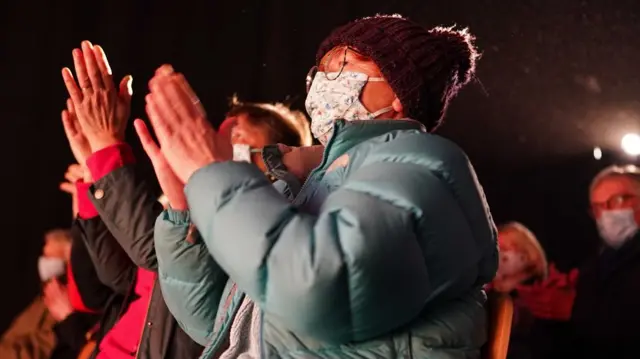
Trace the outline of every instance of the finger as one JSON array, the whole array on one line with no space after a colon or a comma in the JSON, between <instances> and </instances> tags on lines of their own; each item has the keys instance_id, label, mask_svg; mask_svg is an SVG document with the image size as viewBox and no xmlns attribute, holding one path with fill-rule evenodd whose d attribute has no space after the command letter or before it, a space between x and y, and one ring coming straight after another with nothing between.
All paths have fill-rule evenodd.
<instances>
[{"instance_id":1,"label":"finger","mask_svg":"<svg viewBox=\"0 0 640 359\"><path fill-rule=\"evenodd\" d=\"M79 178L76 176L71 172L67 171L64 176L65 179L70 182L73 183Z\"/></svg>"},{"instance_id":2,"label":"finger","mask_svg":"<svg viewBox=\"0 0 640 359\"><path fill-rule=\"evenodd\" d=\"M172 94L168 88L175 85L170 81L168 77L161 77L155 79L152 83L151 92L156 111L159 116L168 123L166 125L175 127L180 125L181 121L180 115L177 108L179 104L176 98L172 97Z\"/></svg>"},{"instance_id":3,"label":"finger","mask_svg":"<svg viewBox=\"0 0 640 359\"><path fill-rule=\"evenodd\" d=\"M77 164L73 164L68 167L68 170L76 175L83 176L84 172L83 167L79 164L75 163Z\"/></svg>"},{"instance_id":4,"label":"finger","mask_svg":"<svg viewBox=\"0 0 640 359\"><path fill-rule=\"evenodd\" d=\"M91 82L88 74L84 55L81 49L74 49L72 53L74 61L75 71L76 69L76 75L78 79L78 84L82 90L91 89ZM77 104L81 102L76 102Z\"/></svg>"},{"instance_id":5,"label":"finger","mask_svg":"<svg viewBox=\"0 0 640 359\"><path fill-rule=\"evenodd\" d=\"M186 80L180 75L176 75L167 78L160 87L161 90L165 95L181 121L191 120L202 115L204 111L199 110L200 104L199 100L195 95L192 99L185 88L186 84Z\"/></svg>"},{"instance_id":6,"label":"finger","mask_svg":"<svg viewBox=\"0 0 640 359\"><path fill-rule=\"evenodd\" d=\"M73 183L67 182L62 182L64 183L60 183L59 188L62 191L69 194L75 194L76 192L76 187Z\"/></svg>"},{"instance_id":7,"label":"finger","mask_svg":"<svg viewBox=\"0 0 640 359\"><path fill-rule=\"evenodd\" d=\"M81 166L77 165L73 165L73 166L69 168L69 172L74 180L75 181L76 181L84 177L84 172Z\"/></svg>"},{"instance_id":8,"label":"finger","mask_svg":"<svg viewBox=\"0 0 640 359\"><path fill-rule=\"evenodd\" d=\"M144 121L140 119L136 119L134 122L134 126L143 148L153 163L160 152L160 149L153 139Z\"/></svg>"},{"instance_id":9,"label":"finger","mask_svg":"<svg viewBox=\"0 0 640 359\"><path fill-rule=\"evenodd\" d=\"M69 110L63 110L62 113L62 120L65 133L68 139L70 139L76 135L78 133L72 121L71 116L68 111Z\"/></svg>"},{"instance_id":10,"label":"finger","mask_svg":"<svg viewBox=\"0 0 640 359\"><path fill-rule=\"evenodd\" d=\"M171 75L175 72L174 71L173 67L169 64L165 64L161 66L156 70L155 75L160 76L166 76Z\"/></svg>"},{"instance_id":11,"label":"finger","mask_svg":"<svg viewBox=\"0 0 640 359\"><path fill-rule=\"evenodd\" d=\"M67 103L68 117L69 123L73 131L73 134L76 135L82 133L82 129L75 111L75 106L72 100L68 98Z\"/></svg>"},{"instance_id":12,"label":"finger","mask_svg":"<svg viewBox=\"0 0 640 359\"><path fill-rule=\"evenodd\" d=\"M198 97L186 79L183 74L179 74L176 76L176 80L180 85L180 86L189 99L194 108L200 116L205 117L206 115L205 111Z\"/></svg>"},{"instance_id":13,"label":"finger","mask_svg":"<svg viewBox=\"0 0 640 359\"><path fill-rule=\"evenodd\" d=\"M119 87L119 95L126 103L128 106L131 102L131 99L133 91L132 87L132 83L133 79L131 75L126 75L121 81Z\"/></svg>"},{"instance_id":14,"label":"finger","mask_svg":"<svg viewBox=\"0 0 640 359\"><path fill-rule=\"evenodd\" d=\"M96 58L93 49L93 45L88 41L82 41L82 50L89 79L91 83L91 87L95 90L96 89L103 89L105 88L100 71L98 67Z\"/></svg>"},{"instance_id":15,"label":"finger","mask_svg":"<svg viewBox=\"0 0 640 359\"><path fill-rule=\"evenodd\" d=\"M75 116L75 108L74 103L72 99L67 99L66 106L67 104L67 109L70 114Z\"/></svg>"},{"instance_id":16,"label":"finger","mask_svg":"<svg viewBox=\"0 0 640 359\"><path fill-rule=\"evenodd\" d=\"M107 59L106 55L104 51L101 46L97 45L93 47L93 53L102 81L102 82L107 90L110 90L114 88L114 85L112 77L112 71Z\"/></svg>"},{"instance_id":17,"label":"finger","mask_svg":"<svg viewBox=\"0 0 640 359\"><path fill-rule=\"evenodd\" d=\"M171 125L162 116L159 112L155 97L155 96L150 94L146 96L146 111L159 143L161 147L164 145L172 134L173 133Z\"/></svg>"},{"instance_id":18,"label":"finger","mask_svg":"<svg viewBox=\"0 0 640 359\"><path fill-rule=\"evenodd\" d=\"M292 147L288 146L284 144L279 143L277 144L278 150L279 150L281 154L285 154L292 151Z\"/></svg>"},{"instance_id":19,"label":"finger","mask_svg":"<svg viewBox=\"0 0 640 359\"><path fill-rule=\"evenodd\" d=\"M62 68L62 77L68 92L72 100L77 103L81 103L83 98L82 93L76 82L70 69L68 68Z\"/></svg>"}]
</instances>

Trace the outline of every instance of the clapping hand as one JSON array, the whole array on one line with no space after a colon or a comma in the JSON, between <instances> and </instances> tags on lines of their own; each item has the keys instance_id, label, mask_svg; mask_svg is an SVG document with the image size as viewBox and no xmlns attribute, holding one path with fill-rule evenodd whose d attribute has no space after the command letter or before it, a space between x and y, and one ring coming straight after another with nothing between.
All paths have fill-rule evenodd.
<instances>
[{"instance_id":1,"label":"clapping hand","mask_svg":"<svg viewBox=\"0 0 640 359\"><path fill-rule=\"evenodd\" d=\"M161 152L167 163L181 182L186 183L193 173L199 169L215 162L231 160L233 156L232 147L228 138L218 134L207 120L205 112L199 100L182 74L177 73L168 65L164 65L159 69L154 77L150 82L151 93L146 96L146 110L149 118L159 142Z\"/></svg>"},{"instance_id":2,"label":"clapping hand","mask_svg":"<svg viewBox=\"0 0 640 359\"><path fill-rule=\"evenodd\" d=\"M544 319L565 321L570 319L572 309L576 294L576 284L579 272L575 269L566 274L558 271L554 264L551 264L549 268L549 275L545 281L531 285L522 285L517 288L518 300L526 306L532 313L536 317Z\"/></svg>"},{"instance_id":3,"label":"clapping hand","mask_svg":"<svg viewBox=\"0 0 640 359\"><path fill-rule=\"evenodd\" d=\"M131 86L133 78L129 75L125 76L121 81L118 89L116 89L112 78L112 73L103 49L99 46L93 46L89 41L85 41L81 44L82 49L74 49L72 53L77 77L77 84L70 69L65 67L62 71L62 76L72 102L72 111L74 111L83 134L90 146L93 152L123 141L130 110L132 91ZM70 132L66 131L68 138Z\"/></svg>"}]
</instances>

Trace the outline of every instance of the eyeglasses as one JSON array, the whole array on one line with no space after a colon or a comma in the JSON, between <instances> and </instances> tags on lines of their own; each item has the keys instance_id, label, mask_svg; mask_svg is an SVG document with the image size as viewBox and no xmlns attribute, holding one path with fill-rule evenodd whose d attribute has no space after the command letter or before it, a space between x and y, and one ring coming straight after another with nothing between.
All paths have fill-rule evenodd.
<instances>
[{"instance_id":1,"label":"eyeglasses","mask_svg":"<svg viewBox=\"0 0 640 359\"><path fill-rule=\"evenodd\" d=\"M332 81L337 79L342 73L344 69L347 64L346 60L348 51L351 51L359 54L359 52L354 49L350 47L345 47L342 61L340 64L340 68L338 72L331 72L336 74L330 77L326 72L323 72L326 79ZM319 71L319 66L314 65L308 72L305 79L306 81L306 92L309 93L314 79L316 75ZM329 62L331 58L331 53L329 56L325 62L325 63Z\"/></svg>"},{"instance_id":2,"label":"eyeglasses","mask_svg":"<svg viewBox=\"0 0 640 359\"><path fill-rule=\"evenodd\" d=\"M605 210L618 209L628 207L633 205L633 201L639 198L635 195L631 194L622 194L614 196L603 202L591 203L591 207L590 211L592 216L596 217L601 211Z\"/></svg>"}]
</instances>

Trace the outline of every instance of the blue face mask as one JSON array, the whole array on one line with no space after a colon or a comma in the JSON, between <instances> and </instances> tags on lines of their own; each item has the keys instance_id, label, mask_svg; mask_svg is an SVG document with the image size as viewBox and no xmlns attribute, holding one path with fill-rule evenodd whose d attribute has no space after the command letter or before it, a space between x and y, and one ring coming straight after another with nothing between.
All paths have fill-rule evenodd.
<instances>
[{"instance_id":1,"label":"blue face mask","mask_svg":"<svg viewBox=\"0 0 640 359\"><path fill-rule=\"evenodd\" d=\"M597 225L601 237L605 242L609 246L616 249L622 246L626 241L634 236L638 231L638 225L635 220L635 215L633 209L617 209L615 210L607 210L603 211L597 221Z\"/></svg>"}]
</instances>

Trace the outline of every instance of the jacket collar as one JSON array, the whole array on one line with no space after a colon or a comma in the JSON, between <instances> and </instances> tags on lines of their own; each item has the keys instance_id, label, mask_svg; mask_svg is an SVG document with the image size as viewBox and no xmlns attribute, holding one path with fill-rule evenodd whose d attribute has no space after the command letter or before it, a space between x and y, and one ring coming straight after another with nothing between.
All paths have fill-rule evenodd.
<instances>
[{"instance_id":1,"label":"jacket collar","mask_svg":"<svg viewBox=\"0 0 640 359\"><path fill-rule=\"evenodd\" d=\"M328 163L332 163L337 158L355 146L365 141L385 134L393 131L402 130L413 130L426 132L424 125L417 121L410 119L388 120L381 120L375 119L373 120L363 120L353 121L337 120L334 124L334 132L326 146L324 156L324 160L321 167Z\"/></svg>"}]
</instances>

